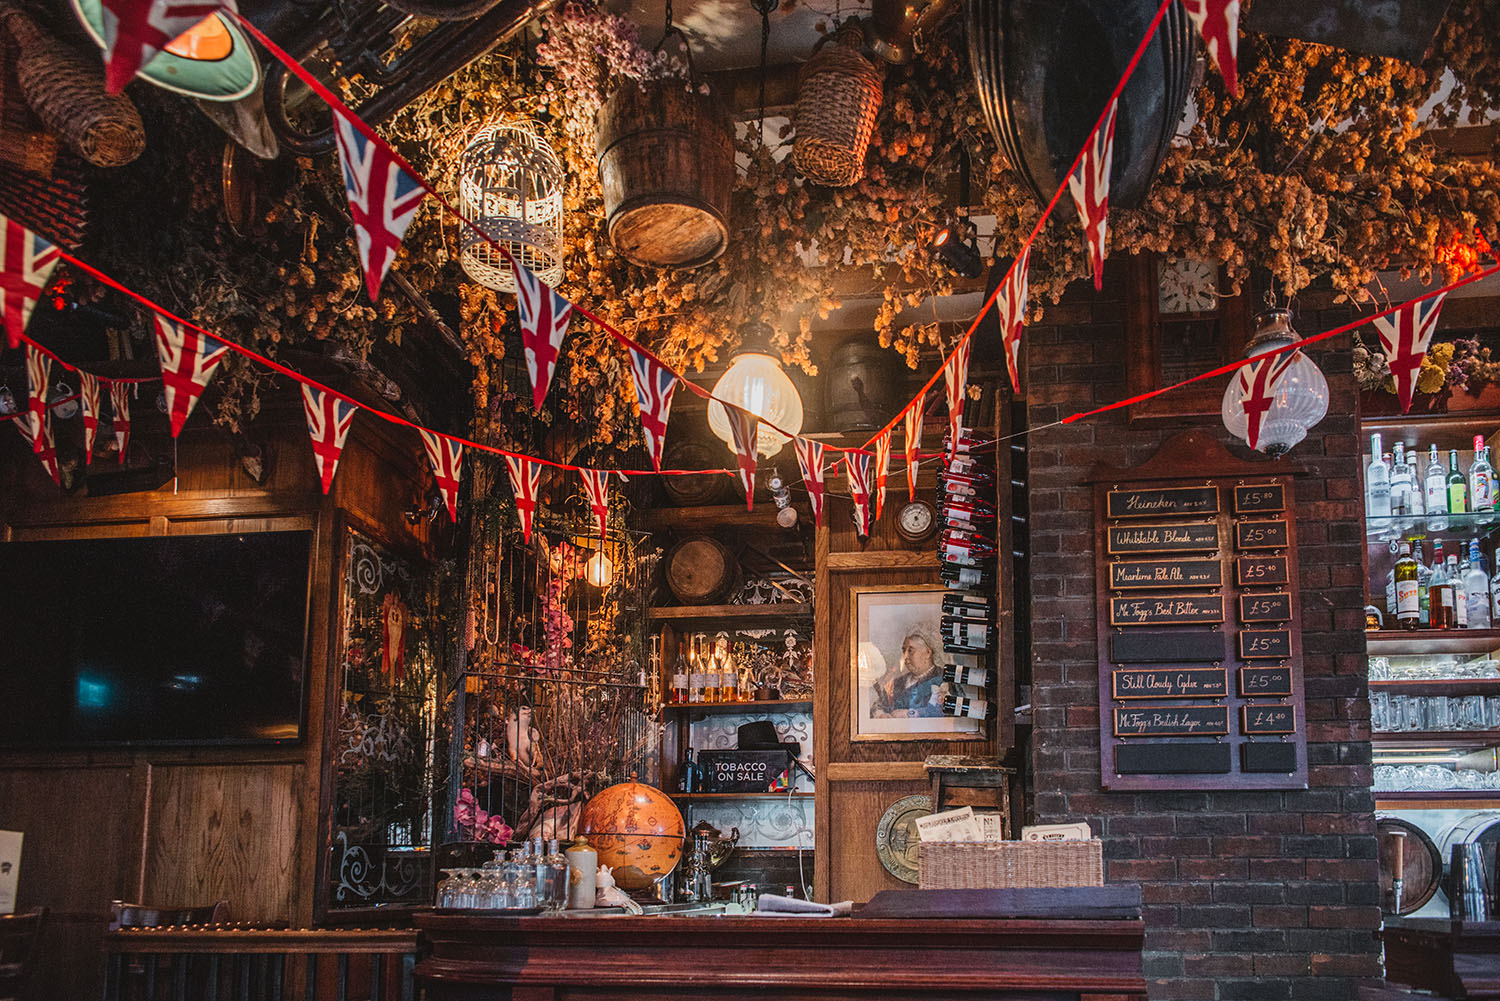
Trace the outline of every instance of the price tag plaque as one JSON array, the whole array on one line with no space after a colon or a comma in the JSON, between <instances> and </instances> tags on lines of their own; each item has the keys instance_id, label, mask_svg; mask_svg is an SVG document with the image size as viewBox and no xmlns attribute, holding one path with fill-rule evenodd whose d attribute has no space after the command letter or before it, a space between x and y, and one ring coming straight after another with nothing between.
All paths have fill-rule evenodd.
<instances>
[{"instance_id":1,"label":"price tag plaque","mask_svg":"<svg viewBox=\"0 0 1500 1001\"><path fill-rule=\"evenodd\" d=\"M1288 545L1288 526L1284 520L1274 521L1243 521L1235 523L1235 549L1242 550L1282 549Z\"/></svg>"},{"instance_id":2,"label":"price tag plaque","mask_svg":"<svg viewBox=\"0 0 1500 1001\"><path fill-rule=\"evenodd\" d=\"M1247 556L1236 559L1236 581L1241 586L1262 586L1285 585L1289 583L1289 571L1287 558L1283 556Z\"/></svg>"},{"instance_id":3,"label":"price tag plaque","mask_svg":"<svg viewBox=\"0 0 1500 1001\"><path fill-rule=\"evenodd\" d=\"M1224 706L1166 705L1162 706L1123 707L1115 709L1114 732L1117 737L1148 737L1221 736L1228 733L1228 708Z\"/></svg>"},{"instance_id":4,"label":"price tag plaque","mask_svg":"<svg viewBox=\"0 0 1500 1001\"><path fill-rule=\"evenodd\" d=\"M1292 603L1290 594L1282 592L1262 594L1243 594L1239 596L1239 617L1241 622L1247 624L1279 622L1289 621L1292 617Z\"/></svg>"},{"instance_id":5,"label":"price tag plaque","mask_svg":"<svg viewBox=\"0 0 1500 1001\"><path fill-rule=\"evenodd\" d=\"M1258 513L1272 513L1284 511L1286 507L1284 485L1279 484L1268 484L1240 485L1234 488L1234 510L1235 514Z\"/></svg>"},{"instance_id":6,"label":"price tag plaque","mask_svg":"<svg viewBox=\"0 0 1500 1001\"><path fill-rule=\"evenodd\" d=\"M1293 683L1291 667L1285 665L1270 667L1262 666L1242 667L1239 671L1239 687L1241 695L1247 698L1287 697L1293 693Z\"/></svg>"},{"instance_id":7,"label":"price tag plaque","mask_svg":"<svg viewBox=\"0 0 1500 1001\"><path fill-rule=\"evenodd\" d=\"M1296 732L1296 717L1294 707L1281 705L1246 705L1241 707L1241 732L1247 735L1285 735Z\"/></svg>"},{"instance_id":8,"label":"price tag plaque","mask_svg":"<svg viewBox=\"0 0 1500 1001\"><path fill-rule=\"evenodd\" d=\"M1239 631L1239 644L1240 660L1266 659L1288 659L1291 655L1291 635L1289 630L1281 629L1247 629Z\"/></svg>"}]
</instances>

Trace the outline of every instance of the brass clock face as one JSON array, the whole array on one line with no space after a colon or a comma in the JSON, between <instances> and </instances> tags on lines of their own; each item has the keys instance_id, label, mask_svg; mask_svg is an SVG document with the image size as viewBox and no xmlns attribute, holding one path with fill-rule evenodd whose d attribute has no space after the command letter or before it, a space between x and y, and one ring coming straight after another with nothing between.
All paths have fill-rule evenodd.
<instances>
[{"instance_id":1,"label":"brass clock face","mask_svg":"<svg viewBox=\"0 0 1500 1001\"><path fill-rule=\"evenodd\" d=\"M1211 262L1188 258L1174 261L1161 261L1158 266L1158 312L1163 315L1208 312L1219 308L1218 267Z\"/></svg>"},{"instance_id":2,"label":"brass clock face","mask_svg":"<svg viewBox=\"0 0 1500 1001\"><path fill-rule=\"evenodd\" d=\"M875 838L877 855L884 868L899 880L914 884L918 882L918 865L919 839L915 820L931 813L931 798L927 795L911 795L898 800L887 809L879 822Z\"/></svg>"},{"instance_id":3,"label":"brass clock face","mask_svg":"<svg viewBox=\"0 0 1500 1001\"><path fill-rule=\"evenodd\" d=\"M937 525L937 512L933 506L924 501L914 501L903 505L898 515L896 525L898 533L904 538L914 542L923 541L933 534Z\"/></svg>"}]
</instances>

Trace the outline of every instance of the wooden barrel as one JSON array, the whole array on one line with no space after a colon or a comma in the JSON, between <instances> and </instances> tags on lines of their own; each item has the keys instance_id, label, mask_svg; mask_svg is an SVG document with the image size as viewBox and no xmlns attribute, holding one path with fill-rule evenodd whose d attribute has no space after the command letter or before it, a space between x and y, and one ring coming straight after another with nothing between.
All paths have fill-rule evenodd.
<instances>
[{"instance_id":1,"label":"wooden barrel","mask_svg":"<svg viewBox=\"0 0 1500 1001\"><path fill-rule=\"evenodd\" d=\"M710 605L723 603L731 594L739 576L739 567L733 556L723 544L705 535L686 539L673 548L667 559L666 578L669 587L678 600L687 605Z\"/></svg>"},{"instance_id":2,"label":"wooden barrel","mask_svg":"<svg viewBox=\"0 0 1500 1001\"><path fill-rule=\"evenodd\" d=\"M1393 901L1392 880L1396 850L1403 851L1404 872L1402 900L1399 915L1410 914L1424 906L1437 891L1443 872L1442 857L1432 839L1417 825L1395 816L1379 816L1377 823L1378 848L1380 864L1381 907L1390 914ZM1405 834L1405 838L1396 836L1396 831Z\"/></svg>"},{"instance_id":3,"label":"wooden barrel","mask_svg":"<svg viewBox=\"0 0 1500 1001\"><path fill-rule=\"evenodd\" d=\"M671 78L642 86L627 84L618 87L601 108L596 119L596 143L610 240L615 249L631 262L647 267L692 268L717 258L727 244L727 221L734 178L734 156L728 117L716 100Z\"/></svg>"},{"instance_id":4,"label":"wooden barrel","mask_svg":"<svg viewBox=\"0 0 1500 1001\"><path fill-rule=\"evenodd\" d=\"M1484 879L1489 899L1494 899L1496 875L1496 851L1500 841L1500 812L1490 811L1480 811L1462 817L1444 832L1438 843L1441 860L1450 860L1453 846L1476 844L1482 845L1481 853L1484 863Z\"/></svg>"},{"instance_id":5,"label":"wooden barrel","mask_svg":"<svg viewBox=\"0 0 1500 1001\"><path fill-rule=\"evenodd\" d=\"M901 363L895 352L882 348L873 340L852 338L837 346L825 370L825 422L828 427L847 432L873 431L882 428L906 399L897 399L902 383Z\"/></svg>"},{"instance_id":6,"label":"wooden barrel","mask_svg":"<svg viewBox=\"0 0 1500 1001\"><path fill-rule=\"evenodd\" d=\"M733 480L722 473L708 473L700 475L660 477L670 503L680 506L703 506L726 502ZM669 442L664 453L663 468L682 469L728 468L728 453L722 448L713 448L702 442L690 440Z\"/></svg>"}]
</instances>

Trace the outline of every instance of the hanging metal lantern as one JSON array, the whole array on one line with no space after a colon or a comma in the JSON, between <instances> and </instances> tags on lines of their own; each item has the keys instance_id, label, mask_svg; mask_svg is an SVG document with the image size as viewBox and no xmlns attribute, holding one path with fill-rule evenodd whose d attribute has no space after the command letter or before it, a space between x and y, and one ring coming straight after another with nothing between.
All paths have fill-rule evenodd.
<instances>
[{"instance_id":1,"label":"hanging metal lantern","mask_svg":"<svg viewBox=\"0 0 1500 1001\"><path fill-rule=\"evenodd\" d=\"M563 193L564 171L560 160L531 121L522 120L487 124L468 145L462 157L459 181L459 212L548 285L558 285L563 277ZM466 226L460 230L461 264L470 277L487 287L504 292L516 292L514 276L505 255Z\"/></svg>"}]
</instances>

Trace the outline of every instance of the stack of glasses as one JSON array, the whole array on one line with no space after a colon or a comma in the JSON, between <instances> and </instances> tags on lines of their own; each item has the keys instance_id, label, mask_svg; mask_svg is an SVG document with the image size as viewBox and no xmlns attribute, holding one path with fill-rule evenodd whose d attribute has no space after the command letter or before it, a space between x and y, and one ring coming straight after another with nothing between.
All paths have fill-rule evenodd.
<instances>
[{"instance_id":1,"label":"stack of glasses","mask_svg":"<svg viewBox=\"0 0 1500 1001\"><path fill-rule=\"evenodd\" d=\"M943 597L942 631L945 657L944 679L948 684L941 708L946 715L983 719L989 715L991 674L986 668L985 655L995 643L994 602L998 549L996 541L996 468L993 443L979 443L967 429L960 431L956 444L945 438L945 461L939 484L939 504L943 525L939 553L942 579L951 592Z\"/></svg>"}]
</instances>

